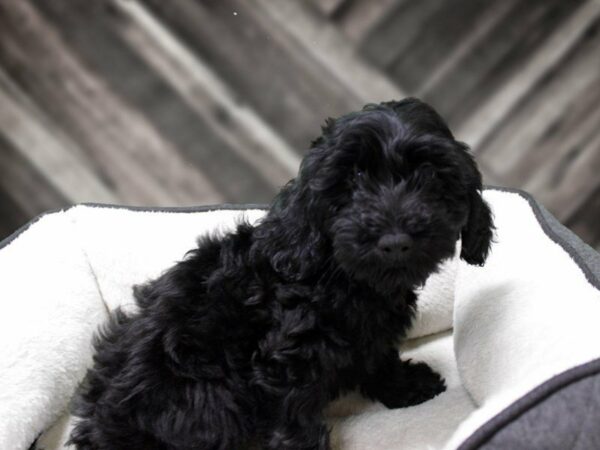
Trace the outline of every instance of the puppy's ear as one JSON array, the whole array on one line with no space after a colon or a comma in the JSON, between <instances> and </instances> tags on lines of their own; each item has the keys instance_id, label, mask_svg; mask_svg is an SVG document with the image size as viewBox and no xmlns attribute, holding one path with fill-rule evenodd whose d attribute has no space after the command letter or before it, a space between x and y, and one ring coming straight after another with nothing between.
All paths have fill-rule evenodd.
<instances>
[{"instance_id":1,"label":"puppy's ear","mask_svg":"<svg viewBox=\"0 0 600 450\"><path fill-rule=\"evenodd\" d=\"M462 243L461 256L467 263L480 266L484 264L489 252L494 232L493 218L488 204L482 197L481 192L481 188L473 189L469 197L469 211L466 223L461 232Z\"/></svg>"},{"instance_id":2,"label":"puppy's ear","mask_svg":"<svg viewBox=\"0 0 600 450\"><path fill-rule=\"evenodd\" d=\"M264 239L263 247L274 269L284 277L295 280L300 280L310 276L321 268L319 264L323 259L322 247L324 243L320 220L322 213L318 198L311 186L313 179L310 175L315 172L320 164L321 159L318 150L312 149L303 161L298 176L292 180L283 188L275 199L267 216L263 221L263 226L254 233Z\"/></svg>"}]
</instances>

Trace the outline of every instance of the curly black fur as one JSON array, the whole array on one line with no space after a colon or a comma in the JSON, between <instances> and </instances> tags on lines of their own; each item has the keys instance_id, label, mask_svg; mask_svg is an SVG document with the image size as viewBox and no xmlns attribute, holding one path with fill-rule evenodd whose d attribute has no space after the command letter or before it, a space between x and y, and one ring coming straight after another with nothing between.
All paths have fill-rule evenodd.
<instances>
[{"instance_id":1,"label":"curly black fur","mask_svg":"<svg viewBox=\"0 0 600 450\"><path fill-rule=\"evenodd\" d=\"M328 122L303 161L297 178L288 183L274 201L266 217L256 225L240 224L235 231L221 237L203 237L189 255L159 278L135 290L139 312L128 316L118 310L96 341L94 365L81 388L74 411L79 418L70 439L79 449L240 449L252 442L266 449L329 449L322 411L327 403L342 393L358 388L363 394L393 409L426 401L444 390L444 381L426 365L399 360L397 346L410 325L417 300L413 291L454 252L456 240L462 235L462 257L471 264L483 264L489 250L493 227L489 208L481 197L481 177L465 145L455 140L445 123L431 107L415 99L366 106L363 110Z\"/></svg>"}]
</instances>

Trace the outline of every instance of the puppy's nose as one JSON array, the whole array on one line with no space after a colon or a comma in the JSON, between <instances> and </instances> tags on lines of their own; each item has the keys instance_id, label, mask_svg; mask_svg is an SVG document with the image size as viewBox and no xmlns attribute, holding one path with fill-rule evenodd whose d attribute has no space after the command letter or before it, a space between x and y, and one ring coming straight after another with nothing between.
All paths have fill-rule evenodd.
<instances>
[{"instance_id":1,"label":"puppy's nose","mask_svg":"<svg viewBox=\"0 0 600 450\"><path fill-rule=\"evenodd\" d=\"M412 238L408 234L402 233L396 233L392 234L387 234L381 237L378 242L377 245L380 251L386 255L392 257L405 257L410 251L413 244Z\"/></svg>"}]
</instances>

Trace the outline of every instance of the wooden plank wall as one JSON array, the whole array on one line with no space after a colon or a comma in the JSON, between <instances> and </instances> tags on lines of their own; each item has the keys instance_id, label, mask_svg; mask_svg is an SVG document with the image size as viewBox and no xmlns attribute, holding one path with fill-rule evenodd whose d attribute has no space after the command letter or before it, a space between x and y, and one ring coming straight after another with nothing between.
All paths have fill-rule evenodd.
<instances>
[{"instance_id":1,"label":"wooden plank wall","mask_svg":"<svg viewBox=\"0 0 600 450\"><path fill-rule=\"evenodd\" d=\"M289 1L261 0L0 0L0 238L45 210L85 201L151 205L186 205L222 202L266 202L296 170L303 151L317 134L324 118L357 109L368 103L415 94L431 103L445 116L458 137L471 145L489 184L527 188L561 220L600 250L600 33L600 2L596 0L293 0Z\"/></svg>"}]
</instances>

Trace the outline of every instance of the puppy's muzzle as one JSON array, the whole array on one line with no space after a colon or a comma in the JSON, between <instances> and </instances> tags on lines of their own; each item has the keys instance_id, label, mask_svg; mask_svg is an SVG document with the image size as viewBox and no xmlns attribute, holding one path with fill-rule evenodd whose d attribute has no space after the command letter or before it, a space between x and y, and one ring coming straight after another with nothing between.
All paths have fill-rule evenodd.
<instances>
[{"instance_id":1,"label":"puppy's muzzle","mask_svg":"<svg viewBox=\"0 0 600 450\"><path fill-rule=\"evenodd\" d=\"M406 259L411 254L414 243L412 237L405 233L397 232L383 235L377 242L377 247L380 253L385 259L393 261L401 261Z\"/></svg>"}]
</instances>

